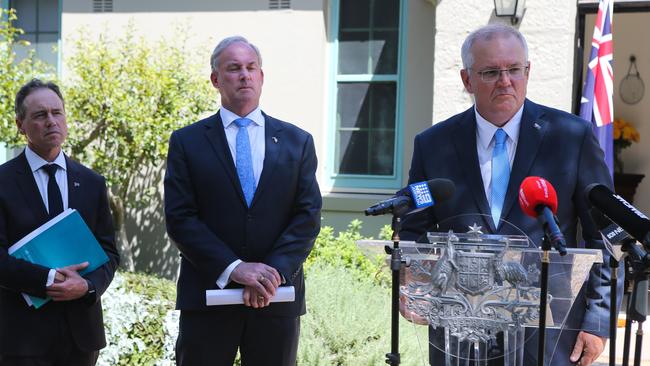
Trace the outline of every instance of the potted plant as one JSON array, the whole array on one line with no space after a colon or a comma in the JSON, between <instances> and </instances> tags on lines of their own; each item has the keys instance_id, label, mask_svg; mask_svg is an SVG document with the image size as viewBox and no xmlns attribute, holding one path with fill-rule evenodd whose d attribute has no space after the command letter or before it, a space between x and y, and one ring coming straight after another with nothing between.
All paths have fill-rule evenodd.
<instances>
[{"instance_id":1,"label":"potted plant","mask_svg":"<svg viewBox=\"0 0 650 366\"><path fill-rule=\"evenodd\" d=\"M640 138L639 133L633 125L621 118L614 119L613 134L614 160L614 172L622 174L624 169L623 162L621 156L622 150L628 147L633 143L639 142Z\"/></svg>"},{"instance_id":2,"label":"potted plant","mask_svg":"<svg viewBox=\"0 0 650 366\"><path fill-rule=\"evenodd\" d=\"M639 142L640 138L639 133L633 125L621 118L616 118L614 121L613 131L614 163L614 179L615 191L629 202L633 202L637 186L645 175L639 174L634 174L624 173L624 164L621 156L623 149L627 148L633 143Z\"/></svg>"}]
</instances>

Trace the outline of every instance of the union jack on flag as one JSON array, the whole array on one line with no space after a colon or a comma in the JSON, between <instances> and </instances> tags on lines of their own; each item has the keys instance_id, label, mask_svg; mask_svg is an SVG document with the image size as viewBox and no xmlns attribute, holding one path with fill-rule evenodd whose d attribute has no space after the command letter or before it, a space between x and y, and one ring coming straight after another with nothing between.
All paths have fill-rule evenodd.
<instances>
[{"instance_id":1,"label":"union jack on flag","mask_svg":"<svg viewBox=\"0 0 650 366\"><path fill-rule=\"evenodd\" d=\"M587 73L581 101L580 116L593 123L593 130L605 154L605 160L612 174L613 170L613 130L612 126L613 118L613 47L612 30L613 0L600 0L592 40L592 47L587 69Z\"/></svg>"}]
</instances>

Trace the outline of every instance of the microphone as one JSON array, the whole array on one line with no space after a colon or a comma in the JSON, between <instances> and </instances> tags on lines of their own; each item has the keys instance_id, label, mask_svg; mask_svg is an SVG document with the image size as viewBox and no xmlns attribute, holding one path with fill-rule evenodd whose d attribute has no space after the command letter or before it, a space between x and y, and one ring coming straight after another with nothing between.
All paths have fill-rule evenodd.
<instances>
[{"instance_id":1,"label":"microphone","mask_svg":"<svg viewBox=\"0 0 650 366\"><path fill-rule=\"evenodd\" d=\"M619 262L623 255L623 251L628 251L631 246L635 246L636 241L623 229L605 216L601 211L594 207L589 210L592 219L596 225L603 239L605 246L610 253Z\"/></svg>"},{"instance_id":2,"label":"microphone","mask_svg":"<svg viewBox=\"0 0 650 366\"><path fill-rule=\"evenodd\" d=\"M650 221L648 217L620 196L612 191L606 186L602 184L595 183L586 187L585 192L588 201L610 219L619 225L635 239L643 244L646 248L650 246Z\"/></svg>"},{"instance_id":3,"label":"microphone","mask_svg":"<svg viewBox=\"0 0 650 366\"><path fill-rule=\"evenodd\" d=\"M557 219L554 215L557 211L557 195L553 186L546 180L540 177L532 176L525 178L520 185L519 194L519 204L525 214L538 219L544 228L545 235L553 247L557 249L560 255L564 255L567 253L566 248L566 242L563 235L558 226Z\"/></svg>"},{"instance_id":4,"label":"microphone","mask_svg":"<svg viewBox=\"0 0 650 366\"><path fill-rule=\"evenodd\" d=\"M453 182L447 179L438 178L423 182L414 183L400 190L391 198L378 202L365 210L365 216L374 216L392 213L397 216L403 215L405 212L414 213L425 209L439 202L442 202L450 198L455 193L455 186Z\"/></svg>"}]
</instances>

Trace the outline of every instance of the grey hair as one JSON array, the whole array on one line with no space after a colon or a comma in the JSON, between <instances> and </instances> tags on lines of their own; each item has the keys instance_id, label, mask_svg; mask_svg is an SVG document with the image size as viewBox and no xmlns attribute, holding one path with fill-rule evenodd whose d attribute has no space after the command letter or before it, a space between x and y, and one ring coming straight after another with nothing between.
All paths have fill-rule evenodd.
<instances>
[{"instance_id":1,"label":"grey hair","mask_svg":"<svg viewBox=\"0 0 650 366\"><path fill-rule=\"evenodd\" d=\"M520 42L524 50L525 56L525 61L528 61L528 47L524 36L516 29L510 26L498 23L494 23L482 27L470 33L466 38L461 49L461 56L464 70L470 69L473 65L474 61L474 57L472 53L472 48L477 40L490 40L496 37L514 36Z\"/></svg>"},{"instance_id":2,"label":"grey hair","mask_svg":"<svg viewBox=\"0 0 650 366\"><path fill-rule=\"evenodd\" d=\"M64 106L64 99L58 85L51 81L45 82L39 79L34 78L22 86L16 94L14 107L15 115L18 120L22 120L25 118L26 110L24 103L25 99L33 92L39 89L48 89L54 92L60 99Z\"/></svg>"},{"instance_id":3,"label":"grey hair","mask_svg":"<svg viewBox=\"0 0 650 366\"><path fill-rule=\"evenodd\" d=\"M219 43L215 48L210 58L210 62L211 68L213 72L217 71L219 64L219 58L224 50L231 45L235 43L242 43L248 46L256 53L258 60L259 66L262 67L262 59L261 54L259 50L254 44L250 43L247 39L242 36L237 35L228 37L219 42Z\"/></svg>"}]
</instances>

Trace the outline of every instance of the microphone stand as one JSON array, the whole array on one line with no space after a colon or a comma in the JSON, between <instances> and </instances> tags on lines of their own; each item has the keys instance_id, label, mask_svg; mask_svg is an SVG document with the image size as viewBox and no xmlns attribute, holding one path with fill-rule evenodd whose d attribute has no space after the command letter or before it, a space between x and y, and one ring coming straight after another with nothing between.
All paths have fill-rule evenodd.
<instances>
[{"instance_id":1,"label":"microphone stand","mask_svg":"<svg viewBox=\"0 0 650 366\"><path fill-rule=\"evenodd\" d=\"M623 359L622 366L629 366L629 357L631 336L632 324L633 322L629 315L631 311L632 303L630 300L632 291L633 291L632 270L631 257L627 256L625 259L625 273L624 292L624 296L627 300L626 311L626 320L624 336L623 347Z\"/></svg>"},{"instance_id":2,"label":"microphone stand","mask_svg":"<svg viewBox=\"0 0 650 366\"><path fill-rule=\"evenodd\" d=\"M633 291L629 300L628 312L627 316L628 320L636 321L638 325L635 343L635 347L634 366L640 366L641 354L641 349L643 338L643 323L646 319L648 312L647 306L648 286L648 271L650 267L650 256L645 250L634 244L629 244L624 246L630 256L631 270L631 274L633 282Z\"/></svg>"},{"instance_id":3,"label":"microphone stand","mask_svg":"<svg viewBox=\"0 0 650 366\"><path fill-rule=\"evenodd\" d=\"M563 246L561 242L557 240L552 242L548 234L549 230L544 229L545 233L542 243L542 251L540 289L540 319L538 345L538 366L544 366L545 348L546 318L548 290L548 272L550 261L550 252L554 244L556 250L562 255L566 255L566 247Z\"/></svg>"},{"instance_id":4,"label":"microphone stand","mask_svg":"<svg viewBox=\"0 0 650 366\"><path fill-rule=\"evenodd\" d=\"M610 325L609 332L610 336L609 359L609 366L616 366L615 362L616 356L617 315L617 293L618 273L619 263L612 254L609 263L611 275L610 292Z\"/></svg>"},{"instance_id":5,"label":"microphone stand","mask_svg":"<svg viewBox=\"0 0 650 366\"><path fill-rule=\"evenodd\" d=\"M386 253L391 255L391 259L390 266L392 274L391 314L391 352L386 354L386 363L392 366L396 366L400 364L399 344L399 324L400 270L404 264L408 265L406 260L402 259L402 250L399 246L399 232L401 229L401 218L402 210L395 210L393 213L391 227L393 231L392 237L393 247L385 246Z\"/></svg>"}]
</instances>

